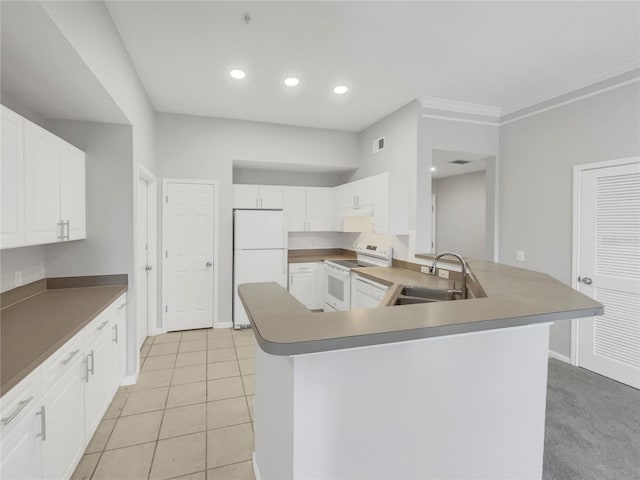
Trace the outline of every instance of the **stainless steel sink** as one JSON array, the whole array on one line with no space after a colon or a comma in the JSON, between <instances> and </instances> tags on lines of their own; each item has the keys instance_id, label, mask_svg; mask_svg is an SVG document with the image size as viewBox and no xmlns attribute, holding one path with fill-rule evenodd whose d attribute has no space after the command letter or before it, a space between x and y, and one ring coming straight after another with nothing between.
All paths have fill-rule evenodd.
<instances>
[{"instance_id":1,"label":"stainless steel sink","mask_svg":"<svg viewBox=\"0 0 640 480\"><path fill-rule=\"evenodd\" d=\"M442 301L450 301L455 299L454 292L448 289L436 289L421 287L408 287L403 287L393 305L402 305L437 302Z\"/></svg>"},{"instance_id":2,"label":"stainless steel sink","mask_svg":"<svg viewBox=\"0 0 640 480\"><path fill-rule=\"evenodd\" d=\"M405 297L401 296L396 299L394 305L406 305L410 304L429 303L441 301L439 300L429 299L413 297Z\"/></svg>"},{"instance_id":3,"label":"stainless steel sink","mask_svg":"<svg viewBox=\"0 0 640 480\"><path fill-rule=\"evenodd\" d=\"M406 297L413 297L435 301L443 301L454 300L454 294L452 290L448 289L436 289L421 287L413 287L404 287L399 294Z\"/></svg>"}]
</instances>

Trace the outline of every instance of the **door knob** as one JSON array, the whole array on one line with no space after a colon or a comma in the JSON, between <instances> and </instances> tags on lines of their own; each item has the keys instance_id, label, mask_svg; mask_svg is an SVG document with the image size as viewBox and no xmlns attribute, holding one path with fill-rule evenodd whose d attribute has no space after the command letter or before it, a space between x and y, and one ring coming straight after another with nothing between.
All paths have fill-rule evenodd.
<instances>
[{"instance_id":1,"label":"door knob","mask_svg":"<svg viewBox=\"0 0 640 480\"><path fill-rule=\"evenodd\" d=\"M593 283L591 278L589 277L580 277L579 276L578 281L583 283L586 285L590 285Z\"/></svg>"},{"instance_id":2,"label":"door knob","mask_svg":"<svg viewBox=\"0 0 640 480\"><path fill-rule=\"evenodd\" d=\"M207 268L211 268L213 265L213 263L209 261L207 263L206 261L206 266Z\"/></svg>"},{"instance_id":3,"label":"door knob","mask_svg":"<svg viewBox=\"0 0 640 480\"><path fill-rule=\"evenodd\" d=\"M150 265L146 265L145 267L145 271L150 271L152 270L152 266Z\"/></svg>"}]
</instances>

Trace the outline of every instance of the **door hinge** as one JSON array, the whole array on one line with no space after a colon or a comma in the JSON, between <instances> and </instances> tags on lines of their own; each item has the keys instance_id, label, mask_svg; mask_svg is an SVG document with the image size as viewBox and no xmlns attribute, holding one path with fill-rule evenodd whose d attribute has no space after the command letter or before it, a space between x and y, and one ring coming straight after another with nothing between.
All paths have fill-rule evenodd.
<instances>
[{"instance_id":1,"label":"door hinge","mask_svg":"<svg viewBox=\"0 0 640 480\"><path fill-rule=\"evenodd\" d=\"M166 195L165 198L165 203L168 203L168 195Z\"/></svg>"},{"instance_id":2,"label":"door hinge","mask_svg":"<svg viewBox=\"0 0 640 480\"><path fill-rule=\"evenodd\" d=\"M168 313L168 305L165 305L165 313Z\"/></svg>"},{"instance_id":3,"label":"door hinge","mask_svg":"<svg viewBox=\"0 0 640 480\"><path fill-rule=\"evenodd\" d=\"M166 250L165 253L165 258L168 258L168 250Z\"/></svg>"}]
</instances>

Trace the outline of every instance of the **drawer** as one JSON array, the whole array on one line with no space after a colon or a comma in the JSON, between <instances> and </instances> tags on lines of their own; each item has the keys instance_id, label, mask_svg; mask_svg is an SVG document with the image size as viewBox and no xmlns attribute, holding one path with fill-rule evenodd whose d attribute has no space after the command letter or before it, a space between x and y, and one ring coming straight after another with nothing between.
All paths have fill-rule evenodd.
<instances>
[{"instance_id":1,"label":"drawer","mask_svg":"<svg viewBox=\"0 0 640 480\"><path fill-rule=\"evenodd\" d=\"M87 343L85 330L82 330L53 354L39 367L42 370L43 394L47 392L51 386L55 384L76 362L80 358L84 355Z\"/></svg>"},{"instance_id":2,"label":"drawer","mask_svg":"<svg viewBox=\"0 0 640 480\"><path fill-rule=\"evenodd\" d=\"M41 402L42 390L42 372L40 366L0 398L0 438L4 438L19 424L26 418L28 414L33 412L35 407L39 407Z\"/></svg>"},{"instance_id":3,"label":"drawer","mask_svg":"<svg viewBox=\"0 0 640 480\"><path fill-rule=\"evenodd\" d=\"M317 268L318 263L293 263L289 265L289 274L303 273L307 273L316 272L318 267Z\"/></svg>"}]
</instances>

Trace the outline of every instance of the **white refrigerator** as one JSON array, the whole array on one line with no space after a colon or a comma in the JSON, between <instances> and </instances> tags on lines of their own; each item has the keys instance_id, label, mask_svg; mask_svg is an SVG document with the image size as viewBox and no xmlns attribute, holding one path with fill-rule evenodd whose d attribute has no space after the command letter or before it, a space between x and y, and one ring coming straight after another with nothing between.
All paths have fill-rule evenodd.
<instances>
[{"instance_id":1,"label":"white refrigerator","mask_svg":"<svg viewBox=\"0 0 640 480\"><path fill-rule=\"evenodd\" d=\"M287 289L287 269L288 265L287 250L287 230L284 212L279 210L234 210L234 258L233 275L234 293L233 316L234 329L250 326L248 318L238 294L238 286L245 283L270 282L276 282Z\"/></svg>"}]
</instances>

